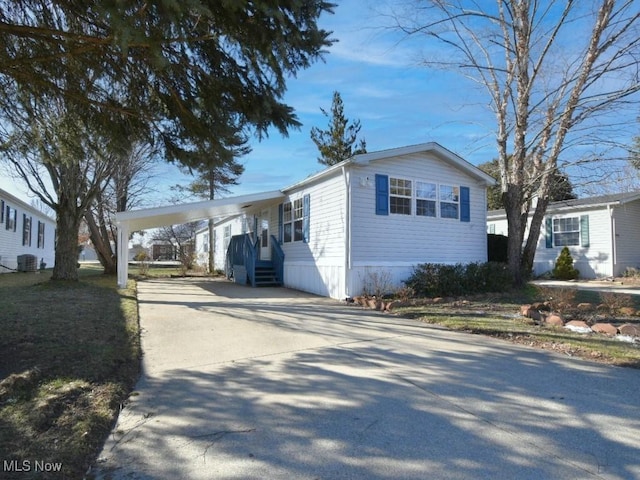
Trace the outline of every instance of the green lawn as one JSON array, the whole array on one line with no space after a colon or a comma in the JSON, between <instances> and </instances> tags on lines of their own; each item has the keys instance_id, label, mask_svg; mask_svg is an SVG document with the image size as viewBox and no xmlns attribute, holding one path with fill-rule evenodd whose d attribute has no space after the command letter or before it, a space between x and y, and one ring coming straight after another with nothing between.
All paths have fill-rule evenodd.
<instances>
[{"instance_id":1,"label":"green lawn","mask_svg":"<svg viewBox=\"0 0 640 480\"><path fill-rule=\"evenodd\" d=\"M17 473L2 472L3 478L82 478L97 454L110 430L121 403L126 399L138 376L140 352L135 281L130 281L129 288L118 291L115 276L103 276L99 267L82 266L79 282L53 282L49 280L50 272L36 273L16 273L0 275L0 422L0 459L7 461L30 462L41 461L61 464L62 473L25 472Z\"/></svg>"}]
</instances>

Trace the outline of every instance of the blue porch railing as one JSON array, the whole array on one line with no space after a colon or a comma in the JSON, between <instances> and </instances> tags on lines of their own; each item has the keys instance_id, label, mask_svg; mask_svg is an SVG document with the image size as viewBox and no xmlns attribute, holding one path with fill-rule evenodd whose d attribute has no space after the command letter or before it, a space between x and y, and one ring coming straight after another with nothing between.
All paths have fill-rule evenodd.
<instances>
[{"instance_id":1,"label":"blue porch railing","mask_svg":"<svg viewBox=\"0 0 640 480\"><path fill-rule=\"evenodd\" d=\"M264 261L260 259L260 238L254 242L249 234L235 235L231 239L226 253L225 272L228 279L233 279L238 283L248 283L254 287L259 283L263 285L274 284L282 285L284 282L284 253L277 240L274 236L271 236L271 261ZM256 274L258 267L260 271L260 279ZM264 279L265 273L265 269L268 279ZM272 268L273 274L268 273Z\"/></svg>"}]
</instances>

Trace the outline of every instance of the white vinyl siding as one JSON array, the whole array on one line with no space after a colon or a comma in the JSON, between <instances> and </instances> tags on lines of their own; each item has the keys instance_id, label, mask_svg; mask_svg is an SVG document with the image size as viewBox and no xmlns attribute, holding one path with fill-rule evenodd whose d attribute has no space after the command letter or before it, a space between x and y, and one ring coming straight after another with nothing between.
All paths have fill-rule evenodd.
<instances>
[{"instance_id":1,"label":"white vinyl siding","mask_svg":"<svg viewBox=\"0 0 640 480\"><path fill-rule=\"evenodd\" d=\"M615 257L615 262L613 275L619 276L624 274L627 267L640 268L640 200L619 206L613 208L613 220L615 227L616 248L614 253ZM595 229L592 228L592 241Z\"/></svg>"},{"instance_id":2,"label":"white vinyl siding","mask_svg":"<svg viewBox=\"0 0 640 480\"><path fill-rule=\"evenodd\" d=\"M352 268L350 294L357 295L362 284L361 277L374 269L388 272L398 286L400 281L408 278L414 265L421 263L457 263L484 262L487 258L486 231L486 204L485 189L459 169L426 154L413 154L377 162L351 170L352 221L351 256ZM453 221L436 216L422 215L409 215L376 215L376 200L374 183L365 179L373 179L377 173L391 178L411 179L415 185L415 200L433 198L425 184L458 186L462 185L470 188L470 222Z\"/></svg>"},{"instance_id":3,"label":"white vinyl siding","mask_svg":"<svg viewBox=\"0 0 640 480\"><path fill-rule=\"evenodd\" d=\"M310 206L309 217L309 242L300 241L284 242L281 246L285 254L284 274L285 286L321 295L339 298L345 295L344 276L345 252L346 194L344 179L340 170L333 175L313 184L285 192L288 196L284 200L284 205L289 201L292 205L294 224L296 220L296 200L304 208L303 199L305 195L309 195ZM277 217L274 226L277 232ZM283 221L283 228L287 225ZM286 229L284 233L286 239Z\"/></svg>"},{"instance_id":4,"label":"white vinyl siding","mask_svg":"<svg viewBox=\"0 0 640 480\"><path fill-rule=\"evenodd\" d=\"M49 217L22 201L4 191L0 190L0 207L4 211L0 216L0 273L7 273L17 268L17 256L25 254L36 255L38 267L42 261L47 264L47 268L52 268L55 260L55 231L56 227L55 220Z\"/></svg>"}]
</instances>

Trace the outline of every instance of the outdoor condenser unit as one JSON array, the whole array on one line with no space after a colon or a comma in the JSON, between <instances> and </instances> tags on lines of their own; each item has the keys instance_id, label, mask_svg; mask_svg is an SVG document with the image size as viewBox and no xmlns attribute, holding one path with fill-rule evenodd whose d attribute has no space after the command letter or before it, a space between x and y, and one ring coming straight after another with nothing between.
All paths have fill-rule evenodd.
<instances>
[{"instance_id":1,"label":"outdoor condenser unit","mask_svg":"<svg viewBox=\"0 0 640 480\"><path fill-rule=\"evenodd\" d=\"M33 272L37 271L37 257L34 255L28 254L24 254L17 257L17 270L21 272Z\"/></svg>"}]
</instances>

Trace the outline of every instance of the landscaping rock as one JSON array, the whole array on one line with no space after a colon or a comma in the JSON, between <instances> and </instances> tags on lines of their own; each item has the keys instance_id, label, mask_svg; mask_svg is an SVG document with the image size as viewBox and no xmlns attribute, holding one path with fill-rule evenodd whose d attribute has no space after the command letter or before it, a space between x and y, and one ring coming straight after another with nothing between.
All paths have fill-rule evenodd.
<instances>
[{"instance_id":1,"label":"landscaping rock","mask_svg":"<svg viewBox=\"0 0 640 480\"><path fill-rule=\"evenodd\" d=\"M545 318L545 324L551 326L563 326L564 324L564 320L559 314L553 313L551 314Z\"/></svg>"},{"instance_id":2,"label":"landscaping rock","mask_svg":"<svg viewBox=\"0 0 640 480\"><path fill-rule=\"evenodd\" d=\"M636 337L640 337L640 327L639 325L631 324L628 323L618 327L619 334L629 336Z\"/></svg>"},{"instance_id":3,"label":"landscaping rock","mask_svg":"<svg viewBox=\"0 0 640 480\"><path fill-rule=\"evenodd\" d=\"M550 307L548 303L546 302L536 302L531 305L531 307L534 309L538 311L550 311Z\"/></svg>"},{"instance_id":4,"label":"landscaping rock","mask_svg":"<svg viewBox=\"0 0 640 480\"><path fill-rule=\"evenodd\" d=\"M440 297L436 297L431 301L435 304L439 304L444 303L444 298Z\"/></svg>"},{"instance_id":5,"label":"landscaping rock","mask_svg":"<svg viewBox=\"0 0 640 480\"><path fill-rule=\"evenodd\" d=\"M580 310L586 311L587 310L592 310L593 308L593 304L587 302L583 302L578 304L577 307Z\"/></svg>"},{"instance_id":6,"label":"landscaping rock","mask_svg":"<svg viewBox=\"0 0 640 480\"><path fill-rule=\"evenodd\" d=\"M623 316L635 316L637 312L635 308L631 307L622 307L618 309L618 313Z\"/></svg>"},{"instance_id":7,"label":"landscaping rock","mask_svg":"<svg viewBox=\"0 0 640 480\"><path fill-rule=\"evenodd\" d=\"M537 310L533 308L529 308L525 316L532 319L536 321L541 321L542 319L542 314Z\"/></svg>"},{"instance_id":8,"label":"landscaping rock","mask_svg":"<svg viewBox=\"0 0 640 480\"><path fill-rule=\"evenodd\" d=\"M594 332L612 336L614 336L618 333L618 329L616 327L609 323L595 323L591 328Z\"/></svg>"},{"instance_id":9,"label":"landscaping rock","mask_svg":"<svg viewBox=\"0 0 640 480\"><path fill-rule=\"evenodd\" d=\"M564 328L568 329L574 332L581 333L590 333L593 331L586 322L578 320L572 320L566 324Z\"/></svg>"},{"instance_id":10,"label":"landscaping rock","mask_svg":"<svg viewBox=\"0 0 640 480\"><path fill-rule=\"evenodd\" d=\"M528 313L532 306L528 304L527 304L520 306L520 314L523 316L528 317Z\"/></svg>"}]
</instances>

